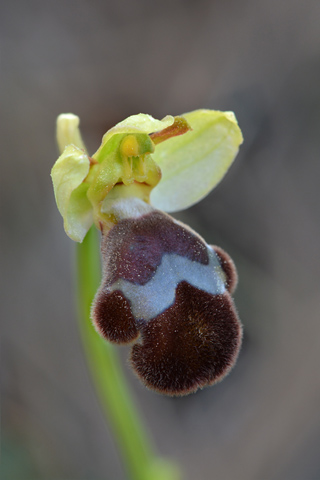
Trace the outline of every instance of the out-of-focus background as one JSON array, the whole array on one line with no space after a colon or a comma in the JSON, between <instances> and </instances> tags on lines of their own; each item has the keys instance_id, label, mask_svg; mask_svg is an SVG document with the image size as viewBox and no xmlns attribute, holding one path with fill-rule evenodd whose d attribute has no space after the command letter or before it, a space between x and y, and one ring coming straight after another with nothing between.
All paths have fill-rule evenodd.
<instances>
[{"instance_id":1,"label":"out-of-focus background","mask_svg":"<svg viewBox=\"0 0 320 480\"><path fill-rule=\"evenodd\" d=\"M112 433L100 410L85 363L75 317L72 265L74 246L63 231L62 221L55 205L49 172L58 155L54 135L56 115L65 111L80 115L83 135L91 152L95 151L105 130L129 115L142 112L161 118L203 107L235 111L245 139L238 158L223 182L201 203L178 216L211 242L226 248L238 266L240 281L235 298L244 327L244 343L237 366L223 383L185 398L166 398L146 390L133 375L126 363L127 350L122 348L123 365L137 403L160 454L176 460L182 465L185 480L315 480L320 478L320 382L319 378L320 338L319 252L320 104L320 2L316 0L284 0L168 1L91 0L65 1L18 0L3 2L1 17L2 68L1 211L1 297L2 479L7 480L125 480L125 473Z\"/></svg>"}]
</instances>

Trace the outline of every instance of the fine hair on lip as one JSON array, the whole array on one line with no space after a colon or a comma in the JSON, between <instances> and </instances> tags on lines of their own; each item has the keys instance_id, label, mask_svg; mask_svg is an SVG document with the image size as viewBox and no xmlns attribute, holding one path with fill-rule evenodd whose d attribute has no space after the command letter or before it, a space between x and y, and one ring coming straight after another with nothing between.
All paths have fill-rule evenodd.
<instances>
[{"instance_id":1,"label":"fine hair on lip","mask_svg":"<svg viewBox=\"0 0 320 480\"><path fill-rule=\"evenodd\" d=\"M168 215L145 204L146 210L141 210L139 215L122 218L109 232L103 235L101 246L103 265L103 280L93 303L92 316L96 329L107 340L117 344L132 343L131 362L133 369L147 387L168 395L185 395L205 386L218 382L230 371L236 360L241 345L242 329L230 293L235 288L237 276L233 262L221 248L208 246L202 238L191 229ZM126 212L124 205L128 203L128 212L132 206L129 199L122 199L122 211Z\"/></svg>"}]
</instances>

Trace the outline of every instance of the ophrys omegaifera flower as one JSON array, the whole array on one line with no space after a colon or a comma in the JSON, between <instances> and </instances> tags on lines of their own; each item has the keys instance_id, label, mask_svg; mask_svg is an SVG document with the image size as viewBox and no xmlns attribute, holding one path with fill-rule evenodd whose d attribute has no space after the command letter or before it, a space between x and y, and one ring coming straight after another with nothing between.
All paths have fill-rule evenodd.
<instances>
[{"instance_id":1,"label":"ophrys omegaifera flower","mask_svg":"<svg viewBox=\"0 0 320 480\"><path fill-rule=\"evenodd\" d=\"M237 282L236 270L230 257L219 247L210 246L193 230L164 213L185 209L207 195L222 178L231 164L242 141L242 135L232 112L200 110L177 117L166 116L161 122L143 114L132 116L118 124L106 133L98 150L91 158L87 155L79 133L77 117L69 114L58 117L58 140L61 148L66 147L51 171L58 207L63 217L67 234L76 241L82 241L93 222L102 232L101 249L103 272L102 281L92 306L92 320L97 330L106 340L120 344L132 343L131 362L136 373L149 388L171 395L183 395L220 380L230 371L236 360L242 339L242 329L231 297Z\"/></svg>"}]
</instances>

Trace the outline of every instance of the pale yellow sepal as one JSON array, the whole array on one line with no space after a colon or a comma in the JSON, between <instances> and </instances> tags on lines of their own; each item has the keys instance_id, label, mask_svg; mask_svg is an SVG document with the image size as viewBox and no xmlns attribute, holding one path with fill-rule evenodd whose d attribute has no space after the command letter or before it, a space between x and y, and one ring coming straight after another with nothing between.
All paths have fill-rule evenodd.
<instances>
[{"instance_id":1,"label":"pale yellow sepal","mask_svg":"<svg viewBox=\"0 0 320 480\"><path fill-rule=\"evenodd\" d=\"M82 183L89 173L90 165L90 161L87 155L80 149L72 145L68 145L53 167L51 173L56 201L59 210L64 220L64 227L66 232L70 238L80 243L93 223L92 206L89 201L86 194L90 184Z\"/></svg>"},{"instance_id":2,"label":"pale yellow sepal","mask_svg":"<svg viewBox=\"0 0 320 480\"><path fill-rule=\"evenodd\" d=\"M193 129L181 136L170 138L157 146L153 155L155 161L162 170L162 180L151 192L151 203L157 208L169 212L183 210L196 203L208 194L221 180L226 173L233 161L243 140L242 134L233 113L208 110L199 110L182 115Z\"/></svg>"},{"instance_id":3,"label":"pale yellow sepal","mask_svg":"<svg viewBox=\"0 0 320 480\"><path fill-rule=\"evenodd\" d=\"M103 150L106 145L113 135L118 134L143 133L148 134L155 132L160 131L170 126L174 123L174 117L169 115L161 120L154 119L153 117L147 114L143 114L139 114L130 116L110 129L103 137L101 145L94 155L92 157L100 162L104 159Z\"/></svg>"},{"instance_id":4,"label":"pale yellow sepal","mask_svg":"<svg viewBox=\"0 0 320 480\"><path fill-rule=\"evenodd\" d=\"M80 121L79 117L71 113L61 114L57 117L57 141L60 153L62 153L67 145L73 144L81 149L86 152L86 149L80 133L79 127Z\"/></svg>"}]
</instances>

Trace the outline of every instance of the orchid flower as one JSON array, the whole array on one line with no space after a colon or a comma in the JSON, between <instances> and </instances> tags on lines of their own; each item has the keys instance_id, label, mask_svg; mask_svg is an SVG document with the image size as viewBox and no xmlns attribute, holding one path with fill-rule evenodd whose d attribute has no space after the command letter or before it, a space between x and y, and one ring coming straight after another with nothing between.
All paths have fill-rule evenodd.
<instances>
[{"instance_id":1,"label":"orchid flower","mask_svg":"<svg viewBox=\"0 0 320 480\"><path fill-rule=\"evenodd\" d=\"M87 153L80 135L78 117L71 114L59 115L57 122L58 142L62 153L52 169L52 177L57 206L63 218L65 231L71 239L81 243L93 223L101 232L102 280L92 306L91 317L97 332L110 342L118 344L132 344L130 364L146 386L158 392L170 395L184 395L221 380L231 370L238 356L242 337L242 328L232 298L237 282L237 273L233 262L227 253L217 246L210 246L192 229L165 213L183 210L203 199L221 180L232 163L242 142L242 135L233 112L199 110L176 117L168 116L161 120L157 120L146 114L132 115L106 132L98 149L91 158Z\"/></svg>"}]
</instances>

